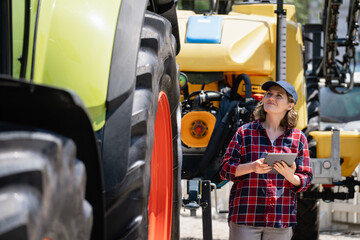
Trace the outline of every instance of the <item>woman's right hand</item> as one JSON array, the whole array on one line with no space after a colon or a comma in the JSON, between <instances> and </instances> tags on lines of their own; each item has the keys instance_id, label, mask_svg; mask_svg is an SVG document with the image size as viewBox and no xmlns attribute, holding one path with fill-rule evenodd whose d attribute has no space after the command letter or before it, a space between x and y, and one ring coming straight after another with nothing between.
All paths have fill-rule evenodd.
<instances>
[{"instance_id":1,"label":"woman's right hand","mask_svg":"<svg viewBox=\"0 0 360 240\"><path fill-rule=\"evenodd\" d=\"M262 159L259 159L252 163L253 172L257 173L258 174L264 174L269 172L270 170L271 172L272 167L265 163L262 162L264 162L264 158L260 158Z\"/></svg>"},{"instance_id":2,"label":"woman's right hand","mask_svg":"<svg viewBox=\"0 0 360 240\"><path fill-rule=\"evenodd\" d=\"M243 164L239 164L236 169L235 176L236 177L251 173L252 172L254 172L258 174L262 174L267 173L272 169L269 165L265 163L265 164L263 163L264 159L265 158L260 158L262 159L259 159L254 162Z\"/></svg>"}]
</instances>

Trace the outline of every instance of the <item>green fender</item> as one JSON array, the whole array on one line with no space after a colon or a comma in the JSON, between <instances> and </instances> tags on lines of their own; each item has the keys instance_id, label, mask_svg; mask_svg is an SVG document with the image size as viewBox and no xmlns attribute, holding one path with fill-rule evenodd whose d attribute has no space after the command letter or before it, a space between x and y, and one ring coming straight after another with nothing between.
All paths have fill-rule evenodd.
<instances>
[{"instance_id":1,"label":"green fender","mask_svg":"<svg viewBox=\"0 0 360 240\"><path fill-rule=\"evenodd\" d=\"M111 56L113 47L114 37L120 5L122 1L114 0L99 1L93 0L79 0L75 1L69 0L58 1L54 0L49 0L40 2L35 42L35 58L33 70L34 71L33 78L35 83L59 87L73 91L82 99L89 113L92 120L94 131L98 130L104 125L105 119L105 104L107 95Z\"/></svg>"}]
</instances>

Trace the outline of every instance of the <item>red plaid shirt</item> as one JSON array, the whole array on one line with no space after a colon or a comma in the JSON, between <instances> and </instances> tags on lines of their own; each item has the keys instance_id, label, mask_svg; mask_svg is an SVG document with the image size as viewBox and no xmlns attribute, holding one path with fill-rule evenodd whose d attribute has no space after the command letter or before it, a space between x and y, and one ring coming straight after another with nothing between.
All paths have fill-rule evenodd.
<instances>
[{"instance_id":1,"label":"red plaid shirt","mask_svg":"<svg viewBox=\"0 0 360 240\"><path fill-rule=\"evenodd\" d=\"M287 128L284 133L275 140L273 145L259 120L240 126L232 139L224 156L222 161L221 178L225 180L229 180L234 182L230 193L229 206L229 215L228 220L235 223L259 227L265 227L286 228L296 225L296 192L305 191L311 183L312 177L312 173L306 136L300 130ZM284 153L298 153L296 160L296 169L295 174L300 177L301 183L301 187L295 187L280 174L257 174L253 172L239 177L235 177L236 167L240 164L249 163L265 157L267 152Z\"/></svg>"}]
</instances>

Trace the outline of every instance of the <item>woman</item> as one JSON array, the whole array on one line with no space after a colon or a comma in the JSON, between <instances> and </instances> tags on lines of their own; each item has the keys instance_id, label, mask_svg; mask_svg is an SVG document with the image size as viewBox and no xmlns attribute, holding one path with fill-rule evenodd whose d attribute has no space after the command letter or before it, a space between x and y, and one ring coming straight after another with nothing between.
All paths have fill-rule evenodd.
<instances>
[{"instance_id":1,"label":"woman","mask_svg":"<svg viewBox=\"0 0 360 240\"><path fill-rule=\"evenodd\" d=\"M255 121L244 125L239 128L230 143L222 161L221 177L225 180L234 181L230 194L229 207L229 214L230 240L237 239L249 240L262 239L275 239L280 240L291 239L293 233L291 228L296 225L296 192L305 191L311 183L312 173L306 137L301 131L295 128L297 123L298 115L294 108L298 97L294 87L286 81L269 81L261 86L266 92L254 111ZM282 153L297 153L297 158L290 168L285 162L278 162L274 164L274 168L280 174L267 174L272 168L263 162L267 152Z\"/></svg>"}]
</instances>

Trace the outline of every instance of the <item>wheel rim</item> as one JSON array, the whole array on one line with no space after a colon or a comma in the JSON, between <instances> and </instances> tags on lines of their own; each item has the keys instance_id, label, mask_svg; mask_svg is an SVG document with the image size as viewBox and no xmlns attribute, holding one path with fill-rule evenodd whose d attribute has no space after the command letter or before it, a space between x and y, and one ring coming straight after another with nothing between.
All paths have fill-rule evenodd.
<instances>
[{"instance_id":1,"label":"wheel rim","mask_svg":"<svg viewBox=\"0 0 360 240\"><path fill-rule=\"evenodd\" d=\"M171 233L172 203L173 173L173 160L171 119L168 100L166 95L164 92L160 92L158 99L158 108L155 123L154 143L151 164L151 184L149 202L149 239L157 240L166 239L170 239Z\"/></svg>"}]
</instances>

